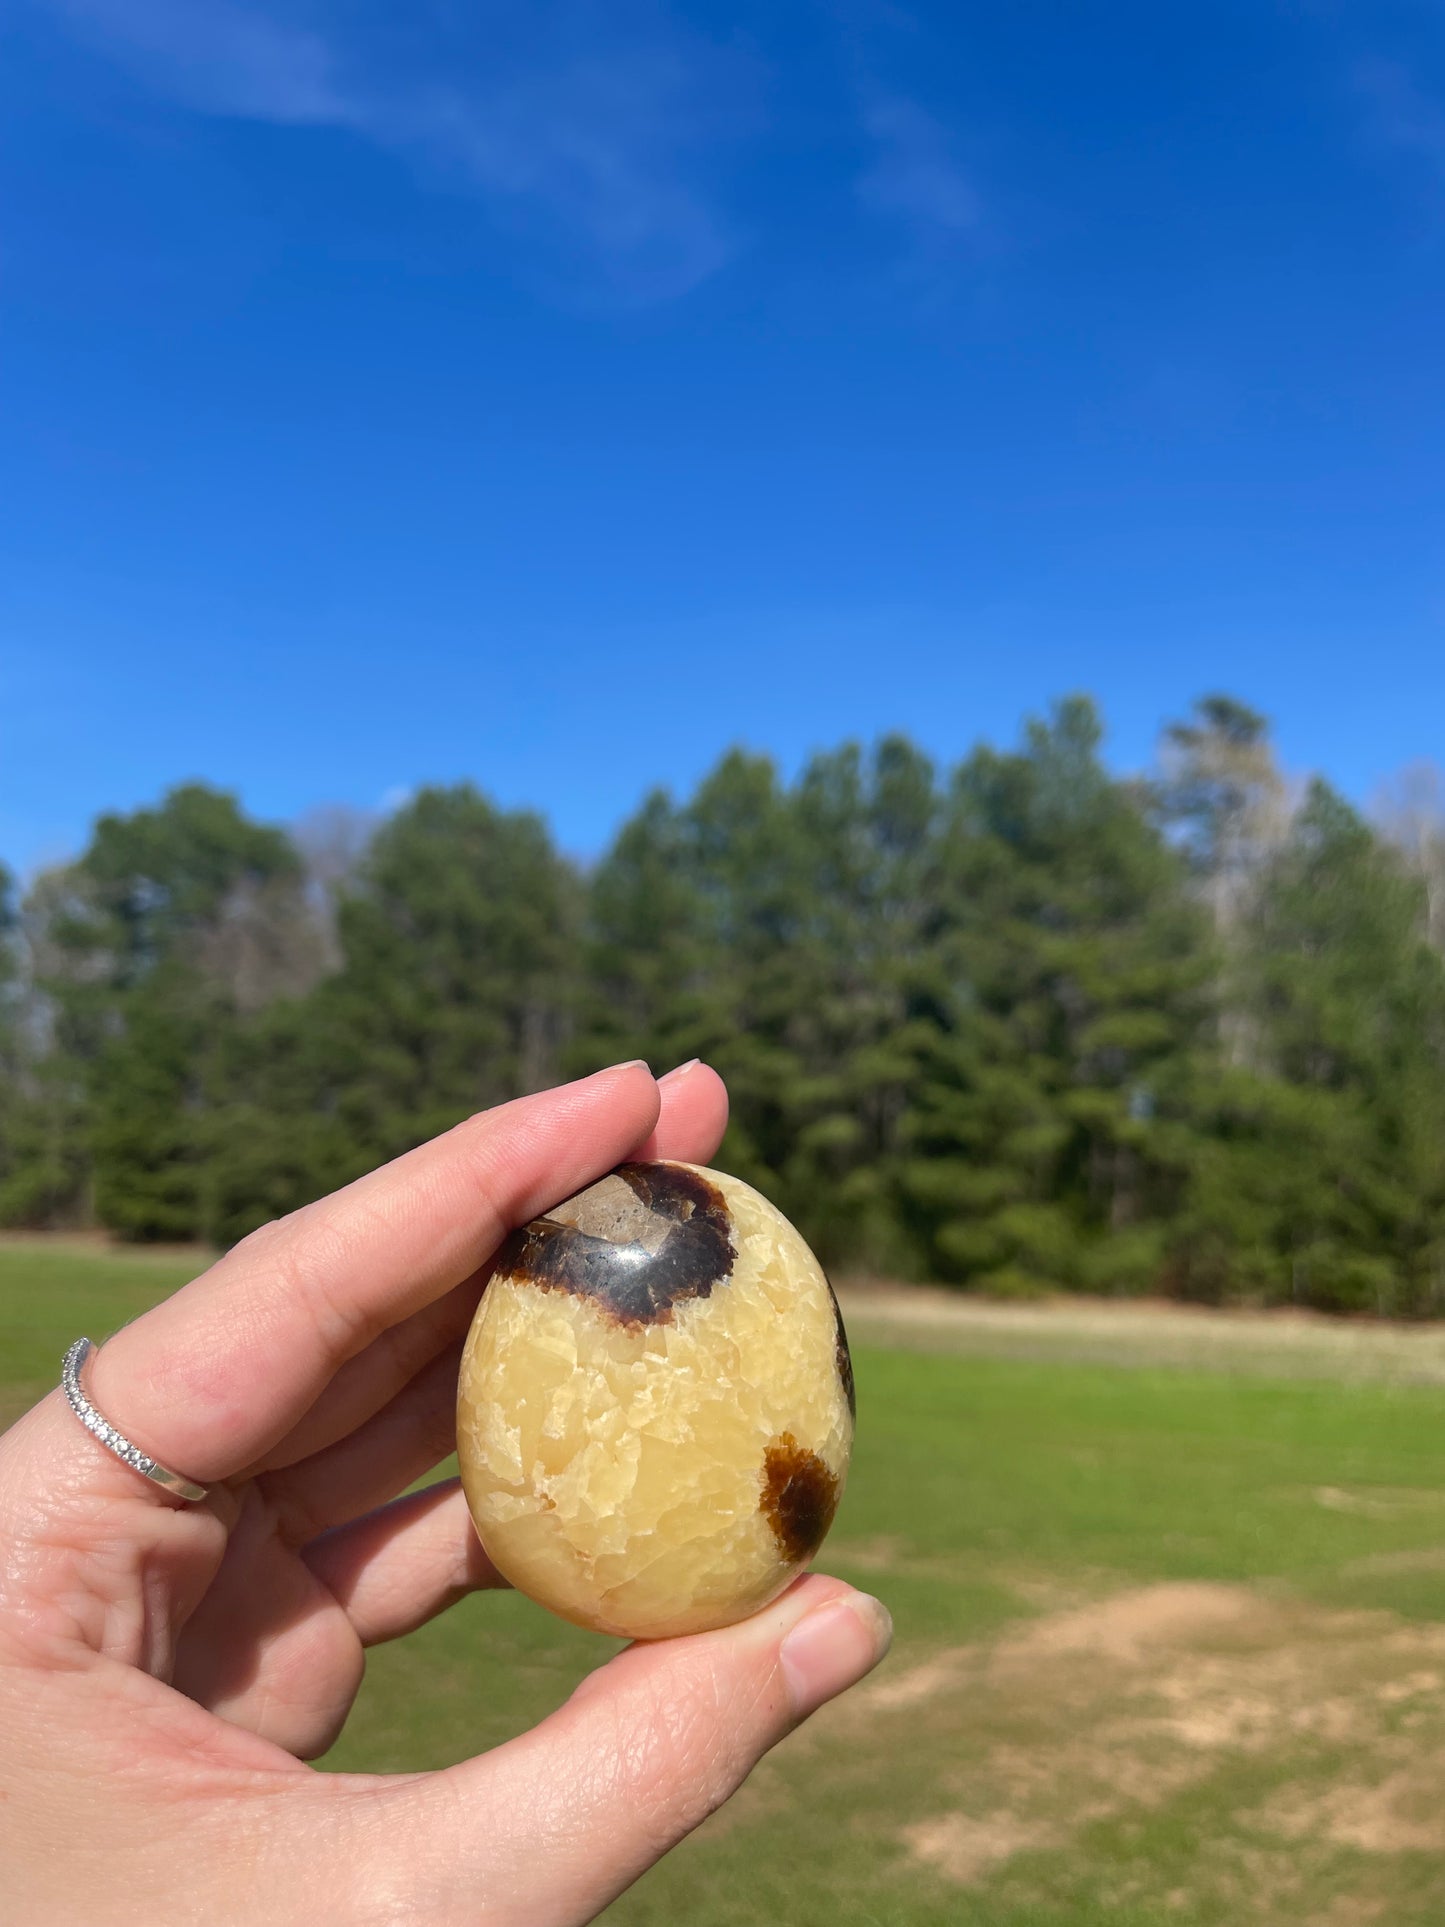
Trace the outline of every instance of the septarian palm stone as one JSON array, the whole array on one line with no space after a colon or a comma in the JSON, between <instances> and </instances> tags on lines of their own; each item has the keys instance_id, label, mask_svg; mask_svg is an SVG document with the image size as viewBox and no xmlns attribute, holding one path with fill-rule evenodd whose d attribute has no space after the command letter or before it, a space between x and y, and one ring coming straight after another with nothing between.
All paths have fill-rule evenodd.
<instances>
[{"instance_id":1,"label":"septarian palm stone","mask_svg":"<svg viewBox=\"0 0 1445 1927\"><path fill-rule=\"evenodd\" d=\"M458 1451L467 1500L487 1554L511 1584L570 1621L613 1635L651 1639L729 1624L763 1607L811 1560L829 1529L846 1479L854 1427L853 1377L841 1318L827 1278L800 1234L758 1192L731 1176L679 1162L630 1163L515 1233L500 1251L467 1340L458 1387Z\"/></svg>"}]
</instances>

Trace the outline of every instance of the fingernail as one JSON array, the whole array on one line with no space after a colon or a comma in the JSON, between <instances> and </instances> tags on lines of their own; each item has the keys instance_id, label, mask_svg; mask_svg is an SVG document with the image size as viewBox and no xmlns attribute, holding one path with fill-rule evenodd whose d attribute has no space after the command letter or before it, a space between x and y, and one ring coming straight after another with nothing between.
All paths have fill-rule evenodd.
<instances>
[{"instance_id":1,"label":"fingernail","mask_svg":"<svg viewBox=\"0 0 1445 1927\"><path fill-rule=\"evenodd\" d=\"M796 1717L801 1720L865 1676L886 1655L892 1640L892 1618L880 1601L865 1594L856 1594L830 1601L814 1610L787 1634L780 1649L780 1660Z\"/></svg>"},{"instance_id":2,"label":"fingernail","mask_svg":"<svg viewBox=\"0 0 1445 1927\"><path fill-rule=\"evenodd\" d=\"M701 1061L699 1058L693 1058L677 1066L658 1079L659 1085L679 1081L692 1071L697 1068Z\"/></svg>"},{"instance_id":3,"label":"fingernail","mask_svg":"<svg viewBox=\"0 0 1445 1927\"><path fill-rule=\"evenodd\" d=\"M622 1070L636 1068L649 1069L647 1060L640 1058L628 1060L607 1067L593 1074L597 1076L610 1075Z\"/></svg>"}]
</instances>

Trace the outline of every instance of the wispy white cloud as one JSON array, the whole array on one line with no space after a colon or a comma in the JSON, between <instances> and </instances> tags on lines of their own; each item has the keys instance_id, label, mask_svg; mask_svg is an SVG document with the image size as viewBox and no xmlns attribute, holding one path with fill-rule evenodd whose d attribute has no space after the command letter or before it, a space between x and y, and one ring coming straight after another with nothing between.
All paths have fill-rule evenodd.
<instances>
[{"instance_id":1,"label":"wispy white cloud","mask_svg":"<svg viewBox=\"0 0 1445 1927\"><path fill-rule=\"evenodd\" d=\"M81 43L116 58L146 84L199 111L297 124L345 122L351 109L337 82L332 51L323 35L274 20L233 0L41 0Z\"/></svg>"},{"instance_id":2,"label":"wispy white cloud","mask_svg":"<svg viewBox=\"0 0 1445 1927\"><path fill-rule=\"evenodd\" d=\"M742 241L717 184L726 154L755 126L762 60L702 37L658 0L416 0L380 14L351 0L27 0L75 39L158 96L196 113L344 132L395 155L432 181L472 194L518 245L517 272L530 260L540 280L585 301L601 293L633 304L678 297L713 275L737 254ZM980 198L944 126L910 92L881 81L864 43L885 27L895 34L914 23L887 4L864 0L861 14L831 20L853 74L837 109L862 134L867 150L855 183L855 207L893 232L905 268L932 283L959 256L981 221Z\"/></svg>"},{"instance_id":3,"label":"wispy white cloud","mask_svg":"<svg viewBox=\"0 0 1445 1927\"><path fill-rule=\"evenodd\" d=\"M641 48L621 56L593 54L516 74L485 93L435 85L376 107L372 124L378 137L427 156L444 170L469 181L503 205L563 224L642 298L664 298L684 292L720 268L736 248L735 234L708 194L691 177L686 158L700 137L699 74L675 48Z\"/></svg>"},{"instance_id":4,"label":"wispy white cloud","mask_svg":"<svg viewBox=\"0 0 1445 1927\"><path fill-rule=\"evenodd\" d=\"M981 219L981 200L970 178L955 158L948 135L940 123L913 99L898 93L872 91L864 103L863 126L873 146L873 157L857 182L858 199L868 211L901 223L915 261L936 265L951 256L971 238Z\"/></svg>"},{"instance_id":5,"label":"wispy white cloud","mask_svg":"<svg viewBox=\"0 0 1445 1927\"><path fill-rule=\"evenodd\" d=\"M601 30L588 8L535 5L524 32L490 60L450 59L446 35L439 30L422 67L391 78L334 27L297 24L242 0L34 0L79 41L116 62L155 92L199 113L347 130L479 194L501 220L529 226L583 254L611 292L631 300L665 299L685 292L723 265L736 248L732 228L698 178L697 154L721 129L713 102L736 88L736 62L718 49L654 19L651 35Z\"/></svg>"}]
</instances>

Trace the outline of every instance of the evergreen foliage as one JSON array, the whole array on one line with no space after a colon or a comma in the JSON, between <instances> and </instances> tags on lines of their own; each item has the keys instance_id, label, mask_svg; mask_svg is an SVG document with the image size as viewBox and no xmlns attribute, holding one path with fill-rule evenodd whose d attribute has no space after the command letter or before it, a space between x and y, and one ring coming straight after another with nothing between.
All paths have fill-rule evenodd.
<instances>
[{"instance_id":1,"label":"evergreen foliage","mask_svg":"<svg viewBox=\"0 0 1445 1927\"><path fill-rule=\"evenodd\" d=\"M685 801L651 793L589 874L563 858L538 816L498 809L470 786L425 789L366 837L287 833L248 821L232 797L190 783L146 811L102 818L79 860L35 879L22 904L0 871L0 1223L102 1222L128 1238L230 1240L481 1108L607 1062L642 1055L659 1068L703 1055L728 1078L734 1116L720 1161L769 1192L832 1264L942 1279L998 1294L1151 1292L1413 1315L1445 1311L1445 961L1439 951L1438 835L1417 780L1391 842L1321 783L1292 808L1261 716L1219 695L1166 731L1158 780L1121 783L1100 761L1100 720L1086 698L1063 701L1010 752L981 747L945 776L903 738L817 755L790 784L766 758L732 751Z\"/></svg>"}]
</instances>

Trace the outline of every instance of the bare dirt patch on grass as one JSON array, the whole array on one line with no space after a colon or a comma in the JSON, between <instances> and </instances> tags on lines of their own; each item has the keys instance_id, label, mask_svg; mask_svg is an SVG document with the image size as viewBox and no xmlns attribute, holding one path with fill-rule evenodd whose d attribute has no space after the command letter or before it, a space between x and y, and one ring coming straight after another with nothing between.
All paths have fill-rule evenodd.
<instances>
[{"instance_id":1,"label":"bare dirt patch on grass","mask_svg":"<svg viewBox=\"0 0 1445 1927\"><path fill-rule=\"evenodd\" d=\"M1137 1662L1153 1651L1219 1634L1231 1636L1259 1628L1269 1616L1266 1604L1247 1588L1205 1583L1162 1583L1132 1590L1070 1610L1054 1612L1025 1626L996 1649L1002 1661L1094 1655L1125 1662Z\"/></svg>"},{"instance_id":2,"label":"bare dirt patch on grass","mask_svg":"<svg viewBox=\"0 0 1445 1927\"><path fill-rule=\"evenodd\" d=\"M1218 1798L1234 1773L1251 1789L1229 1819L1230 1831L1249 1840L1253 1873L1236 1900L1240 1920L1299 1918L1279 1911L1284 1894L1298 1892L1313 1863L1342 1848L1373 1856L1445 1851L1445 1627L1407 1623L1386 1612L1331 1612L1293 1598L1241 1586L1172 1583L1135 1588L1044 1615L991 1641L919 1656L866 1687L836 1718L880 1728L907 1721L913 1756L931 1763L921 1808L896 1834L913 1861L961 1888L988 1883L1024 1853L1074 1850L1086 1828L1153 1815L1182 1796ZM1342 1752L1351 1761L1347 1782L1338 1777ZM1270 1797L1258 1800L1261 1774Z\"/></svg>"},{"instance_id":3,"label":"bare dirt patch on grass","mask_svg":"<svg viewBox=\"0 0 1445 1927\"><path fill-rule=\"evenodd\" d=\"M1005 1811L977 1818L963 1813L948 1813L904 1829L904 1840L916 1858L933 1866L958 1885L971 1885L1022 1851L1055 1844L1053 1831L1039 1824L1030 1824Z\"/></svg>"},{"instance_id":4,"label":"bare dirt patch on grass","mask_svg":"<svg viewBox=\"0 0 1445 1927\"><path fill-rule=\"evenodd\" d=\"M1434 1760L1423 1773L1418 1766L1397 1771L1376 1782L1346 1781L1314 1795L1290 1789L1260 1812L1260 1828L1292 1843L1325 1840L1375 1855L1421 1852L1437 1855L1445 1850L1445 1811L1440 1763Z\"/></svg>"}]
</instances>

